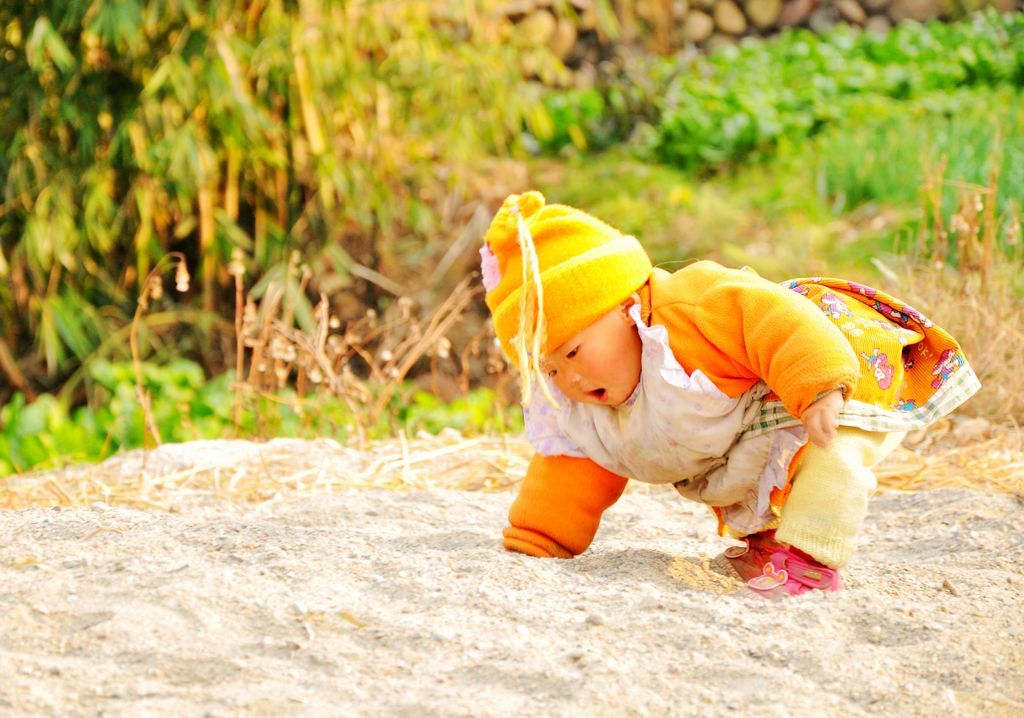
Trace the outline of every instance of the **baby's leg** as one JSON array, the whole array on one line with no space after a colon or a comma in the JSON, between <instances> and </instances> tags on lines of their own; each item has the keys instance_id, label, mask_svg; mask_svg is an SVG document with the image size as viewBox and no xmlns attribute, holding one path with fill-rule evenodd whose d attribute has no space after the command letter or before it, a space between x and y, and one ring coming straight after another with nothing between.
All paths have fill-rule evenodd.
<instances>
[{"instance_id":1,"label":"baby's leg","mask_svg":"<svg viewBox=\"0 0 1024 718\"><path fill-rule=\"evenodd\" d=\"M825 450L811 443L805 450L795 474L791 491L782 509L781 519L775 535L777 541L794 546L830 567L841 568L852 558L855 540L866 514L868 501L877 484L872 468L897 447L904 436L905 432L891 433L870 432L850 427L840 427L837 435Z\"/></svg>"}]
</instances>

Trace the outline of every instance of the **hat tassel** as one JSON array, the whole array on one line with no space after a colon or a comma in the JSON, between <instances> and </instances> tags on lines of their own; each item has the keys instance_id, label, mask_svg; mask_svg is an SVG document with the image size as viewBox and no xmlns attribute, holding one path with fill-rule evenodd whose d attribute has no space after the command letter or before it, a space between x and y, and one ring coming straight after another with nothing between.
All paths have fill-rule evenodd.
<instances>
[{"instance_id":1,"label":"hat tassel","mask_svg":"<svg viewBox=\"0 0 1024 718\"><path fill-rule=\"evenodd\" d=\"M522 259L523 275L522 285L523 289L520 305L520 331L515 340L521 379L522 395L521 403L524 407L529 405L531 398L532 377L536 375L542 393L547 401L557 409L559 405L552 395L541 371L540 362L542 352L546 339L546 323L543 302L543 286L541 281L539 263L534 242L526 222L517 205L512 208L517 220L517 234Z\"/></svg>"}]
</instances>

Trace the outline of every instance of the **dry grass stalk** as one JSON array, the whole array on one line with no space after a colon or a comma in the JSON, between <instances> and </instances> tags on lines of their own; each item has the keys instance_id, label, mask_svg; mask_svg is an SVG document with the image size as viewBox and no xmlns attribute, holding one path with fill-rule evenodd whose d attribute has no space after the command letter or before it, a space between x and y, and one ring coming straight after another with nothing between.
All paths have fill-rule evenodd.
<instances>
[{"instance_id":1,"label":"dry grass stalk","mask_svg":"<svg viewBox=\"0 0 1024 718\"><path fill-rule=\"evenodd\" d=\"M129 341L135 378L135 390L137 400L143 413L146 430L143 437L144 445L149 446L150 438L159 446L162 442L151 408L151 398L144 385L142 370L142 360L138 340L138 334L142 318L149 307L150 300L157 301L163 297L163 286L162 273L173 261L175 268L175 283L177 292L188 291L189 275L184 255L178 252L170 252L161 259L145 278L130 328Z\"/></svg>"},{"instance_id":2,"label":"dry grass stalk","mask_svg":"<svg viewBox=\"0 0 1024 718\"><path fill-rule=\"evenodd\" d=\"M880 490L912 491L940 488L965 488L1014 494L1024 499L1024 434L1018 426L996 427L981 419L961 421L959 432L954 421L946 419L918 433L918 437L912 436L876 470ZM976 431L970 428L971 422L980 422L982 428Z\"/></svg>"},{"instance_id":3,"label":"dry grass stalk","mask_svg":"<svg viewBox=\"0 0 1024 718\"><path fill-rule=\"evenodd\" d=\"M924 222L914 256L897 268L901 293L924 314L931 316L960 341L984 388L966 405L966 413L994 420L1024 423L1024 377L1019 370L1020 357L1024 355L1024 302L1021 297L1024 256L1020 250L1020 227L1016 205L1011 202L1005 216L997 215L998 165L999 141L994 146L986 186L944 180L945 161L929 168L922 190ZM954 187L959 195L958 206L947 225L942 212L943 194L946 187ZM1001 233L1006 252L996 247Z\"/></svg>"},{"instance_id":4,"label":"dry grass stalk","mask_svg":"<svg viewBox=\"0 0 1024 718\"><path fill-rule=\"evenodd\" d=\"M240 378L243 374L244 368L244 349L242 332L244 312L244 271L243 256L240 248L235 248L232 253L232 260L229 266L228 270L233 279L235 294L235 309L234 320L236 360L236 378ZM242 398L240 388L240 382L236 381L234 408L234 421L237 428L241 423Z\"/></svg>"},{"instance_id":5,"label":"dry grass stalk","mask_svg":"<svg viewBox=\"0 0 1024 718\"><path fill-rule=\"evenodd\" d=\"M982 381L982 390L965 405L964 412L998 421L1012 420L1024 422L1024 379L1019 370L1021 357L1024 353L1024 305L1015 295L1013 286L1023 267L1003 267L991 273L987 283L982 283L978 275L964 275L945 267L919 266L903 273L901 287L910 302L930 316L935 316L941 325L960 341L969 360Z\"/></svg>"},{"instance_id":6,"label":"dry grass stalk","mask_svg":"<svg viewBox=\"0 0 1024 718\"><path fill-rule=\"evenodd\" d=\"M385 420L387 410L408 391L407 379L420 363L428 365L435 386L441 360L453 365L451 333L482 292L474 275L463 279L439 306L426 317L418 316L415 302L409 297L398 297L381 318L373 308L344 327L323 294L314 311L315 327L307 332L295 326L293 294L286 289L290 284L303 294L310 270L293 257L284 285L272 283L260 303L251 296L242 304L241 273L236 273L237 376L244 376L245 354L248 350L248 378L236 383L237 405L246 397L272 398L288 387L294 387L299 398L329 393L342 399L351 410L357 435L361 437ZM467 391L472 377L484 372L495 376L500 384L508 370L492 340L493 333L488 322L466 345L458 355L456 385ZM293 407L299 414L303 410L298 403Z\"/></svg>"},{"instance_id":7,"label":"dry grass stalk","mask_svg":"<svg viewBox=\"0 0 1024 718\"><path fill-rule=\"evenodd\" d=\"M80 465L49 472L14 476L0 487L0 506L10 508L41 506L88 506L98 500L112 505L172 510L212 498L239 504L259 504L297 493L332 493L363 489L413 491L437 489L490 492L517 489L533 452L524 437L505 435L466 437L450 429L438 435L419 435L343 446L332 440L276 439L263 444L245 441L191 442L187 444L167 444L148 452L141 450L120 454L99 465ZM1024 499L1024 436L1019 428L986 425L980 433L945 420L923 439L912 439L877 470L880 490L912 491L945 487L1012 493ZM665 491L665 487L631 483L629 491Z\"/></svg>"}]
</instances>

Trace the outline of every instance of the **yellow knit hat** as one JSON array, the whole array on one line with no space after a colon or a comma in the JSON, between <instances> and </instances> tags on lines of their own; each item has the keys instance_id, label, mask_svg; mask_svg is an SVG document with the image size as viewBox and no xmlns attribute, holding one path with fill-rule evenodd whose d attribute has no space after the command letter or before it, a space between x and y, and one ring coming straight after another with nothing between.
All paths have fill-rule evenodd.
<instances>
[{"instance_id":1,"label":"yellow knit hat","mask_svg":"<svg viewBox=\"0 0 1024 718\"><path fill-rule=\"evenodd\" d=\"M547 205L541 192L532 191L507 197L488 228L481 251L486 300L503 351L526 375L546 353L560 345L624 301L647 281L652 271L650 259L638 241L581 210L558 204ZM528 401L528 387L524 385L524 403ZM533 367L522 366L525 358Z\"/></svg>"}]
</instances>

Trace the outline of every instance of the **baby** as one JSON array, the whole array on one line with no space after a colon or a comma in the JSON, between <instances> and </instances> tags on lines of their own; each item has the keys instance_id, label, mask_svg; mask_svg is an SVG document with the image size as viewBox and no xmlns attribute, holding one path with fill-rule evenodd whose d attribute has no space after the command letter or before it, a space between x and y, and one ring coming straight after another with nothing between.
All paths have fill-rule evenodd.
<instances>
[{"instance_id":1,"label":"baby","mask_svg":"<svg viewBox=\"0 0 1024 718\"><path fill-rule=\"evenodd\" d=\"M981 386L954 339L911 307L865 285L834 279L799 279L777 285L753 273L702 260L673 273L654 268L638 241L578 209L549 203L537 191L508 197L488 228L481 253L486 299L503 352L520 368L527 435L536 453L510 512L503 543L507 549L542 557L571 557L587 550L604 511L620 497L628 479L674 486L684 497L707 504L717 516L720 534L744 539L744 546L728 550L726 556L752 589L773 596L843 588L838 570L849 562L876 481L871 469L897 446L907 431L924 426L960 405Z\"/></svg>"}]
</instances>

